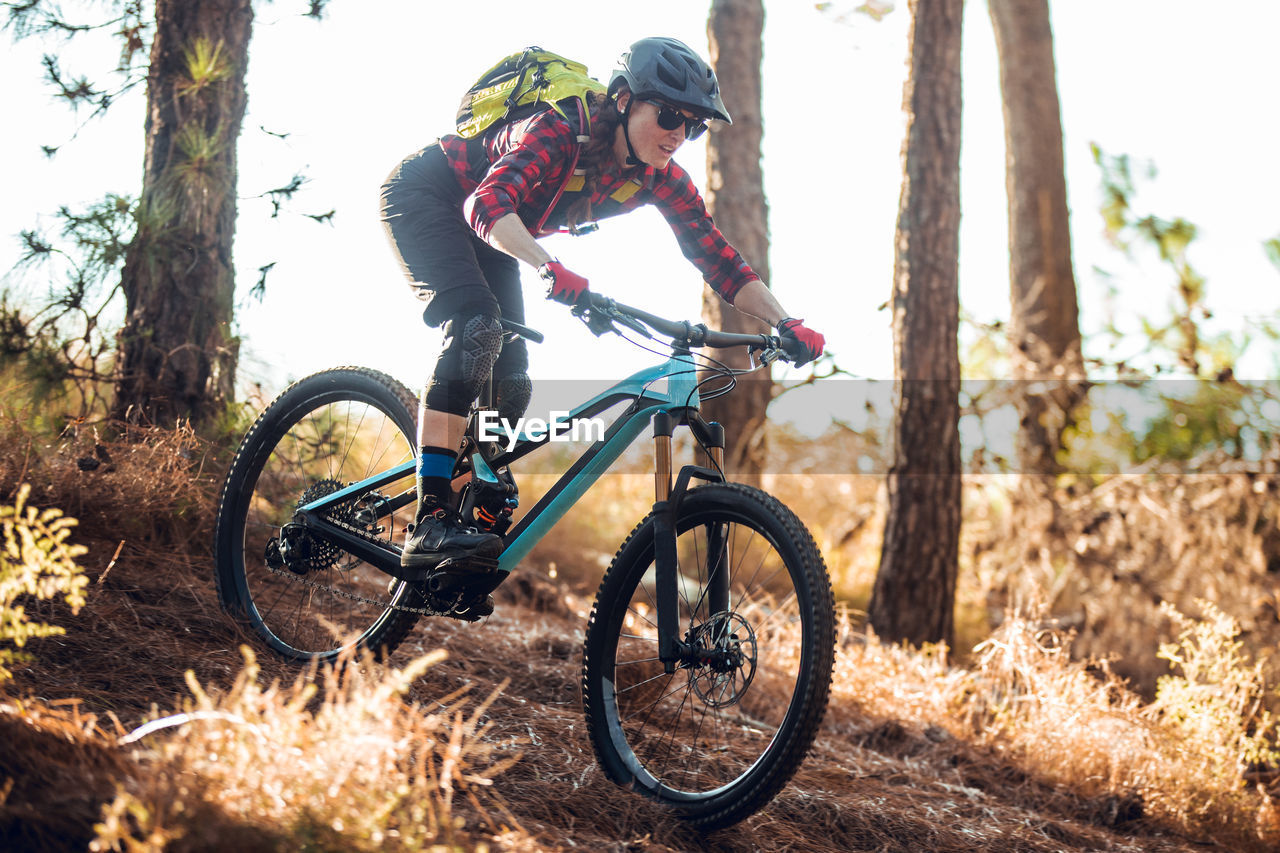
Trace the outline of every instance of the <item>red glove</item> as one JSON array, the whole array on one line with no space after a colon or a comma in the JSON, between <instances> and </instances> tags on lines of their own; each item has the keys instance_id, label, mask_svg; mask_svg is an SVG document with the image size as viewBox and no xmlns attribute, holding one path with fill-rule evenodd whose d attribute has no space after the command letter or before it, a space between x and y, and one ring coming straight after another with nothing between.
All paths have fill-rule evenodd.
<instances>
[{"instance_id":1,"label":"red glove","mask_svg":"<svg viewBox=\"0 0 1280 853\"><path fill-rule=\"evenodd\" d=\"M587 279L574 273L566 268L558 261L553 260L538 268L540 276L547 282L547 298L571 306L576 305L589 290Z\"/></svg>"},{"instance_id":2,"label":"red glove","mask_svg":"<svg viewBox=\"0 0 1280 853\"><path fill-rule=\"evenodd\" d=\"M824 335L806 327L801 319L785 318L777 324L784 348L791 361L798 367L821 356L824 350L825 340Z\"/></svg>"}]
</instances>

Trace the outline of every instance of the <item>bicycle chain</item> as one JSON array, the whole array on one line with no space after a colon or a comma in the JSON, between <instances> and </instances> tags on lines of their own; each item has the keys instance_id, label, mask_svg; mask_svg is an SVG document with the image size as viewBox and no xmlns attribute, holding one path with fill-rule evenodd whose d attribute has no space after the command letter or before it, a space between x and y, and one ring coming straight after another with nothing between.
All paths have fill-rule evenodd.
<instances>
[{"instance_id":1,"label":"bicycle chain","mask_svg":"<svg viewBox=\"0 0 1280 853\"><path fill-rule=\"evenodd\" d=\"M330 593L336 596L386 609L391 609L429 616L447 616L452 612L452 608L443 611L428 607L424 608L417 608L395 603L389 600L384 601L370 598L332 586L309 580L284 568L275 568L268 564L267 569L272 573L286 577L307 587ZM344 521L325 515L324 520L372 543L385 546L387 541L378 538L364 529L352 526Z\"/></svg>"},{"instance_id":2,"label":"bicycle chain","mask_svg":"<svg viewBox=\"0 0 1280 853\"><path fill-rule=\"evenodd\" d=\"M332 586L309 580L286 569L274 568L268 565L267 570L272 573L283 576L306 587L330 593L336 596L386 609L391 609L429 616L447 616L452 611L442 611L431 608L417 608L394 603L389 600L382 600L370 598Z\"/></svg>"}]
</instances>

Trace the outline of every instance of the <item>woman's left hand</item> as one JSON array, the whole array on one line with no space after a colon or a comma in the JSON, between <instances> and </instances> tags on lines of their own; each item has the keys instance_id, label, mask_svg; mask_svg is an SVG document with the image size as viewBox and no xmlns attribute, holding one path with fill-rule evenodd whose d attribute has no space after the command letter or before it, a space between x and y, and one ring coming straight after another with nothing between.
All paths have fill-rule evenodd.
<instances>
[{"instance_id":1,"label":"woman's left hand","mask_svg":"<svg viewBox=\"0 0 1280 853\"><path fill-rule=\"evenodd\" d=\"M793 364L800 366L821 356L825 347L825 339L822 334L806 327L801 319L785 318L776 324L783 342L783 347Z\"/></svg>"}]
</instances>

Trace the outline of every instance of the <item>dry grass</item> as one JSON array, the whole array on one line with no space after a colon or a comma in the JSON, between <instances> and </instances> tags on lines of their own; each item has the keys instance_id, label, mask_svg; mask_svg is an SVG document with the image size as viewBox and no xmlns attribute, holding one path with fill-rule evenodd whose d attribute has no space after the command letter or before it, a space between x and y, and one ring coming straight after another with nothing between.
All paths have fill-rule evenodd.
<instances>
[{"instance_id":1,"label":"dry grass","mask_svg":"<svg viewBox=\"0 0 1280 853\"><path fill-rule=\"evenodd\" d=\"M1044 807L1068 799L1105 826L1144 822L1173 828L1191 838L1212 839L1232 850L1268 849L1280 839L1273 815L1273 795L1251 788L1245 758L1258 743L1257 718L1241 712L1228 717L1219 712L1242 689L1256 697L1254 674L1247 665L1224 670L1221 684L1207 684L1201 672L1166 677L1170 688L1156 703L1146 704L1102 664L1070 660L1065 635L1043 627L1043 619L1010 614L996 634L980 646L973 667L949 667L944 653L916 654L851 637L839 659L835 707L890 720L895 739L902 739L901 727L942 745L958 740L1005 765L1003 779L959 774L968 795L984 799L999 785L1015 782ZM1223 704L1204 702L1206 694L1223 699ZM1223 631L1223 623L1207 626L1210 633ZM1179 648L1195 654L1193 641ZM1206 657L1224 659L1211 650Z\"/></svg>"},{"instance_id":2,"label":"dry grass","mask_svg":"<svg viewBox=\"0 0 1280 853\"><path fill-rule=\"evenodd\" d=\"M1155 470L1111 477L1094 484L1065 484L1044 492L1041 484L975 477L968 489L963 563L968 597L994 627L1007 609L1042 600L1055 624L1074 630L1073 652L1077 658L1104 658L1144 696L1153 697L1157 680L1168 668L1157 656L1161 644L1174 639L1177 627L1163 606L1194 616L1207 615L1199 603L1207 600L1240 624L1248 651L1259 659L1280 645L1280 537L1280 474L1275 473L1278 459L1264 460L1262 473L1219 460L1213 474L1165 474ZM1268 680L1280 684L1280 658L1265 661Z\"/></svg>"},{"instance_id":3,"label":"dry grass","mask_svg":"<svg viewBox=\"0 0 1280 853\"><path fill-rule=\"evenodd\" d=\"M289 687L262 684L255 655L245 648L246 663L229 690L210 693L191 676L188 680L192 696L177 715L158 719L120 739L135 761L134 772L103 812L91 850L128 850L140 839L151 849L215 850L234 845L273 849L418 850L472 843L454 823L454 800L466 800L477 815L502 814L501 802L486 794L495 776L516 759L511 743L489 741L483 720L489 701L473 702L457 694L441 698L432 712L400 700L409 686L445 656L440 652L413 659L403 669L375 667L369 658L301 676Z\"/></svg>"},{"instance_id":4,"label":"dry grass","mask_svg":"<svg viewBox=\"0 0 1280 853\"><path fill-rule=\"evenodd\" d=\"M1055 523L1039 523L994 481L970 483L963 602L1001 607L998 631L959 666L941 651L910 652L881 644L845 620L828 720L801 772L768 808L741 825L704 838L650 803L612 786L596 768L584 730L579 697L580 648L593 588L617 544L647 509L649 479L606 478L595 493L498 593L498 612L481 625L426 620L386 667L359 660L337 673L297 674L274 659L242 658L243 635L217 609L206 554L218 478L217 455L188 435L153 433L135 447L104 440L87 427L50 444L12 432L0 446L0 491L16 489L19 474L38 484L32 504L82 511L83 564L92 580L79 617L55 601L32 605L32 615L67 627L67 636L32 640L36 662L21 669L0 714L0 848L66 850L133 839L136 849L367 849L616 850L1155 851L1275 849L1275 807L1240 760L1261 719L1218 690L1237 712L1230 727L1188 725L1189 700L1134 693L1116 676L1120 666L1082 660L1078 650L1103 634L1049 629L1065 598L1045 595L1053 610L1037 615L1002 607L1033 556L1037 572L1056 563L1087 594L1084 554L1132 557L1132 572L1154 578L1173 561L1181 577L1219 574L1224 553L1263 554L1272 511L1255 487L1197 481L1164 495L1151 484L1129 483L1062 496ZM808 521L850 590L874 574L880 510L873 478L842 480L797 466L797 475L768 482ZM1201 534L1219 530L1217 552L1168 527L1140 527L1150 503L1171 514L1186 501L1200 517L1181 516ZM1103 597L1088 617L1119 632L1123 614L1111 614ZM188 714L123 745L118 739L172 713ZM1232 684L1239 688L1251 670L1246 633ZM1036 576L1016 593L1029 599L1062 571ZM1161 640L1175 643L1179 625L1165 612ZM94 471L76 463L86 454L110 457ZM523 482L525 506L531 505L537 485ZM1150 671L1168 672L1151 649ZM1226 591L1232 580L1201 580ZM1238 694L1256 697L1261 679ZM1203 761L1210 748L1228 758Z\"/></svg>"}]
</instances>

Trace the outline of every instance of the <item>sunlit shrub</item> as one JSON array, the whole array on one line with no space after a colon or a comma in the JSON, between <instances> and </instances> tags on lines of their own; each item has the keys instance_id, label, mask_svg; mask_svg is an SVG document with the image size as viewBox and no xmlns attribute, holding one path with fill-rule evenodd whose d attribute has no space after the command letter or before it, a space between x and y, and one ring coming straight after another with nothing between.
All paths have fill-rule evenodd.
<instances>
[{"instance_id":1,"label":"sunlit shrub","mask_svg":"<svg viewBox=\"0 0 1280 853\"><path fill-rule=\"evenodd\" d=\"M1260 663L1252 662L1242 650L1239 624L1207 600L1198 602L1206 614L1203 620L1192 620L1167 603L1160 609L1178 628L1177 642L1161 644L1159 656L1171 662L1180 672L1159 678L1152 712L1179 732L1186 752L1197 755L1196 767L1207 780L1218 782L1228 791L1239 787L1245 771L1251 766L1280 764L1280 751L1276 745L1277 722L1261 705L1267 690Z\"/></svg>"},{"instance_id":2,"label":"sunlit shrub","mask_svg":"<svg viewBox=\"0 0 1280 853\"><path fill-rule=\"evenodd\" d=\"M67 541L76 522L57 509L38 510L27 505L30 487L22 485L13 506L0 506L0 530L3 536L3 555L0 559L0 641L10 642L20 650L30 639L62 634L66 631L58 626L29 621L24 605L19 602L24 596L44 600L62 596L75 613L84 603L84 590L88 580L75 560L86 552L85 548ZM12 674L6 665L29 658L24 652L0 647L0 681L8 680Z\"/></svg>"}]
</instances>

